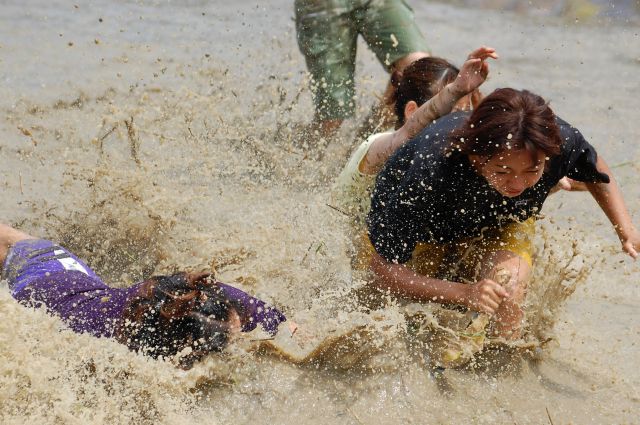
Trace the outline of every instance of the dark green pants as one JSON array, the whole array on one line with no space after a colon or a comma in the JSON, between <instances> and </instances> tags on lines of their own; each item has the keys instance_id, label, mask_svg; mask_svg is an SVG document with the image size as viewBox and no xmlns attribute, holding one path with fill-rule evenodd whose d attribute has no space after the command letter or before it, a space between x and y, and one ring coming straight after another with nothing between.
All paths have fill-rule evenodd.
<instances>
[{"instance_id":1,"label":"dark green pants","mask_svg":"<svg viewBox=\"0 0 640 425\"><path fill-rule=\"evenodd\" d=\"M322 120L346 118L352 116L355 108L354 101L354 79L357 37L361 35L383 65L387 69L397 60L413 52L427 51L426 42L414 20L412 9L402 0L296 0L295 4L297 37L300 49L305 57L308 69L313 79L313 91L317 117Z\"/></svg>"}]
</instances>

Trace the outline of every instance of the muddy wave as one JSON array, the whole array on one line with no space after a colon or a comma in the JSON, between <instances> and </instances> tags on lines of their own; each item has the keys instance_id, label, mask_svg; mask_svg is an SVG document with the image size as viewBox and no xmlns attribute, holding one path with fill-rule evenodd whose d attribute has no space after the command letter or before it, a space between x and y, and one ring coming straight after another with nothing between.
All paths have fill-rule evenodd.
<instances>
[{"instance_id":1,"label":"muddy wave","mask_svg":"<svg viewBox=\"0 0 640 425\"><path fill-rule=\"evenodd\" d=\"M114 342L71 333L57 319L16 304L4 287L0 294L0 418L2 423L347 423L634 423L638 400L638 375L630 359L635 358L638 267L622 257L608 224L580 194L559 194L548 200L536 239L536 268L528 293L526 351L503 346L487 349L470 368L446 371L442 380L429 371L426 353L409 343L405 304L384 297L377 308L364 308L353 295L364 285L350 273L348 219L327 205L329 187L354 145L357 122L366 115L386 77L362 48L358 57L358 118L344 126L337 138L323 141L301 131L313 114L302 60L293 40L290 2L274 1L269 8L196 2L150 6L123 1L117 7L99 1L92 7L36 2L27 14L20 4L6 3L7 15L28 23L33 35L9 23L0 51L13 54L12 62L3 62L15 93L3 87L1 165L5 197L3 219L35 234L60 241L84 259L113 285L123 286L149 275L182 269L215 271L216 276L276 305L305 329L310 344L357 329L347 351L326 351L315 361L291 364L274 353L256 351L257 333L238 339L225 354L209 356L187 373L169 363L140 357ZM627 47L637 44L637 34L618 28L569 27L556 21L545 24L542 39L533 42L528 34L540 34L541 22L485 11L479 20L471 10L421 3L414 6L436 53L461 59L480 36L495 41L504 59L494 67L486 91L497 85L531 86L552 99L555 111L580 127L616 168L632 213L638 215L637 148L630 142L637 133L637 59ZM39 56L52 70L39 70L30 63ZM618 77L614 86L607 79L613 73ZM261 35L247 39L247 29Z\"/></svg>"}]
</instances>

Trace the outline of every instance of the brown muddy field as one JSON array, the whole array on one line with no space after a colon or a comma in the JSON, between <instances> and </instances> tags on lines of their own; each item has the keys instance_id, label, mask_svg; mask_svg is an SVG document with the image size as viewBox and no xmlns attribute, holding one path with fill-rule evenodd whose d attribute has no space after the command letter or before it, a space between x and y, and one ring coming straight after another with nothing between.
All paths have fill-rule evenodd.
<instances>
[{"instance_id":1,"label":"brown muddy field","mask_svg":"<svg viewBox=\"0 0 640 425\"><path fill-rule=\"evenodd\" d=\"M532 284L530 322L538 336L553 339L534 354L490 353L474 368L447 372L446 386L434 380L405 342L403 317L395 303L372 315L358 310L351 294L360 283L350 275L346 219L327 206L329 189L354 144L355 129L385 85L385 73L364 45L359 51L357 80L359 116L328 143L321 161L294 144L295 129L313 116L304 63L295 43L292 2L121 1L66 2L1 0L0 5L0 169L3 197L0 218L31 232L63 242L114 285L127 285L153 272L215 267L218 277L275 304L317 338L363 324L376 328L371 356L346 371L339 362L301 367L247 351L249 337L238 341L223 355L210 356L188 372L131 353L117 343L71 333L56 319L16 304L3 286L0 295L0 422L4 424L169 423L173 424L278 423L333 424L459 423L488 424L634 424L640 407L640 312L640 266L623 255L609 223L588 194L560 193L547 202L540 225L536 276ZM530 89L549 99L556 113L579 128L613 167L636 223L640 225L640 28L632 20L567 9L497 11L488 1L483 9L413 0L412 6L434 54L460 62L471 49L483 43L496 47L502 58L493 65L484 91L507 86Z\"/></svg>"}]
</instances>

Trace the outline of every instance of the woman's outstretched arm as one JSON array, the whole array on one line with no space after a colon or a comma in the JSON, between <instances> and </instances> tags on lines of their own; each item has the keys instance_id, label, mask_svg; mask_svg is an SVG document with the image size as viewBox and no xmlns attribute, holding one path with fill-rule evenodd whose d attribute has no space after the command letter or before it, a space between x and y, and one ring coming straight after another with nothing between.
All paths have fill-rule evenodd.
<instances>
[{"instance_id":1,"label":"woman's outstretched arm","mask_svg":"<svg viewBox=\"0 0 640 425\"><path fill-rule=\"evenodd\" d=\"M633 224L631 217L625 205L621 191L606 162L599 156L596 164L597 170L610 176L610 183L586 183L587 188L613 225L616 232L622 244L623 250L633 258L636 259L640 251L640 233Z\"/></svg>"},{"instance_id":2,"label":"woman's outstretched arm","mask_svg":"<svg viewBox=\"0 0 640 425\"><path fill-rule=\"evenodd\" d=\"M472 285L438 279L418 274L404 265L389 262L377 253L373 253L371 261L371 269L375 275L374 285L380 289L423 302L435 302L445 304L462 304L475 311L493 315L498 309L503 300L508 296L507 290L491 279L484 278Z\"/></svg>"}]
</instances>

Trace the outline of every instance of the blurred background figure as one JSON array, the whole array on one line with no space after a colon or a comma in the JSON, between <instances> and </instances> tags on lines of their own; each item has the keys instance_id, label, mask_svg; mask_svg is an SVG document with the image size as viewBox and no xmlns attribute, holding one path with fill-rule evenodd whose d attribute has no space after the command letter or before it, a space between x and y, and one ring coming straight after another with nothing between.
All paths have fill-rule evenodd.
<instances>
[{"instance_id":1,"label":"blurred background figure","mask_svg":"<svg viewBox=\"0 0 640 425\"><path fill-rule=\"evenodd\" d=\"M640 2L636 0L538 0L534 2L524 2L520 0L440 0L440 2L465 7L485 9L493 9L514 12L518 14L532 16L550 16L559 17L571 21L587 22L596 20L603 21L612 21L619 24L624 23L638 22L638 12L640 12Z\"/></svg>"},{"instance_id":2,"label":"blurred background figure","mask_svg":"<svg viewBox=\"0 0 640 425\"><path fill-rule=\"evenodd\" d=\"M428 56L426 42L414 20L412 9L402 0L295 0L296 29L299 48L305 57L307 67L311 75L315 109L315 116L307 134L315 134L326 139L337 131L344 120L353 116L355 108L354 97L355 91L354 76L358 34L362 36L387 71L401 71L415 60ZM368 121L372 123L385 116L385 100L393 96L394 88L388 83L382 103L376 107L376 113Z\"/></svg>"}]
</instances>

